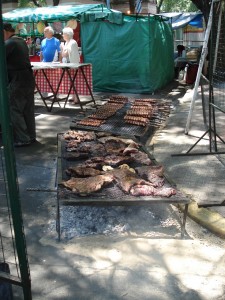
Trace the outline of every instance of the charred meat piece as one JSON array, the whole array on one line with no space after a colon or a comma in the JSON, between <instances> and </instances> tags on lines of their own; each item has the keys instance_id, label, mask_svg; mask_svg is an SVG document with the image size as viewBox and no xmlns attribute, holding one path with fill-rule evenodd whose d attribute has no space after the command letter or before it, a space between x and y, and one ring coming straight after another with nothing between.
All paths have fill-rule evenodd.
<instances>
[{"instance_id":1,"label":"charred meat piece","mask_svg":"<svg viewBox=\"0 0 225 300\"><path fill-rule=\"evenodd\" d=\"M111 133L107 132L96 132L97 139L98 138L99 138L111 136Z\"/></svg>"},{"instance_id":2,"label":"charred meat piece","mask_svg":"<svg viewBox=\"0 0 225 300\"><path fill-rule=\"evenodd\" d=\"M71 140L86 141L96 140L96 136L94 132L90 131L80 131L71 130L67 131L64 135L64 139L67 140Z\"/></svg>"},{"instance_id":3,"label":"charred meat piece","mask_svg":"<svg viewBox=\"0 0 225 300\"><path fill-rule=\"evenodd\" d=\"M90 154L91 155L105 155L106 150L104 146L100 143L96 141L92 141L90 142L84 142L79 145L78 150L81 152L85 152Z\"/></svg>"},{"instance_id":4,"label":"charred meat piece","mask_svg":"<svg viewBox=\"0 0 225 300\"><path fill-rule=\"evenodd\" d=\"M85 166L92 167L99 169L104 165L115 166L113 167L126 163L130 162L134 159L129 156L117 155L113 154L111 155L107 155L104 157L94 157L87 160L84 163Z\"/></svg>"},{"instance_id":5,"label":"charred meat piece","mask_svg":"<svg viewBox=\"0 0 225 300\"><path fill-rule=\"evenodd\" d=\"M139 150L138 151L139 145L136 143L133 142L130 144L124 149L123 154L126 155L132 153L137 153Z\"/></svg>"},{"instance_id":6,"label":"charred meat piece","mask_svg":"<svg viewBox=\"0 0 225 300\"><path fill-rule=\"evenodd\" d=\"M163 174L163 167L161 166L141 166L143 167L139 167L135 168L135 169L140 177L147 180L152 183L154 187L158 187L163 186L164 182L164 178L162 178Z\"/></svg>"},{"instance_id":7,"label":"charred meat piece","mask_svg":"<svg viewBox=\"0 0 225 300\"><path fill-rule=\"evenodd\" d=\"M75 151L67 153L65 158L69 161L73 161L74 160L87 158L90 156L88 155L90 154L81 152Z\"/></svg>"},{"instance_id":8,"label":"charred meat piece","mask_svg":"<svg viewBox=\"0 0 225 300\"><path fill-rule=\"evenodd\" d=\"M66 171L67 174L73 177L77 177L75 176L82 177L88 177L93 176L100 175L104 174L104 172L90 167L81 166L77 166L75 167L69 167Z\"/></svg>"},{"instance_id":9,"label":"charred meat piece","mask_svg":"<svg viewBox=\"0 0 225 300\"><path fill-rule=\"evenodd\" d=\"M79 150L78 149L78 145L80 144L80 141L76 140L70 140L66 145L66 151L70 152L75 151Z\"/></svg>"},{"instance_id":10,"label":"charred meat piece","mask_svg":"<svg viewBox=\"0 0 225 300\"><path fill-rule=\"evenodd\" d=\"M155 187L147 185L135 185L131 188L130 193L131 195L136 196L154 196L169 197L176 194L176 190L174 188L164 187L155 188Z\"/></svg>"},{"instance_id":11,"label":"charred meat piece","mask_svg":"<svg viewBox=\"0 0 225 300\"><path fill-rule=\"evenodd\" d=\"M145 165L149 165L153 162L151 160L145 152L139 151L135 153L131 153L130 156L132 157L135 162Z\"/></svg>"},{"instance_id":12,"label":"charred meat piece","mask_svg":"<svg viewBox=\"0 0 225 300\"><path fill-rule=\"evenodd\" d=\"M153 165L149 166L143 166L135 168L135 169L141 177L142 177L146 176L146 179L149 173L154 174L158 176L162 177L164 173L164 169L162 165Z\"/></svg>"},{"instance_id":13,"label":"charred meat piece","mask_svg":"<svg viewBox=\"0 0 225 300\"><path fill-rule=\"evenodd\" d=\"M128 139L121 137L117 136L119 137L111 136L105 136L107 137L103 137L98 139L99 141L100 142L104 144L108 141L111 140L120 141L126 144L127 145L131 144L132 143L136 144L138 148L138 145L139 147L138 143L134 142L132 139Z\"/></svg>"},{"instance_id":14,"label":"charred meat piece","mask_svg":"<svg viewBox=\"0 0 225 300\"><path fill-rule=\"evenodd\" d=\"M116 181L120 187L124 192L129 193L132 187L136 185L151 185L150 183L142 179L136 174L132 172L128 169L122 168L124 169L115 169L109 172L114 175Z\"/></svg>"},{"instance_id":15,"label":"charred meat piece","mask_svg":"<svg viewBox=\"0 0 225 300\"><path fill-rule=\"evenodd\" d=\"M84 161L85 162L81 164L78 166L82 166L94 168L101 170L103 165L105 164L104 161L104 157L102 156L96 156L94 157Z\"/></svg>"},{"instance_id":16,"label":"charred meat piece","mask_svg":"<svg viewBox=\"0 0 225 300\"><path fill-rule=\"evenodd\" d=\"M100 190L105 186L111 183L114 179L114 177L110 174L106 174L104 175L100 175L84 178L74 178L74 177L67 181L63 181L61 184L67 188L69 188L73 192L82 196L83 195L84 196Z\"/></svg>"},{"instance_id":17,"label":"charred meat piece","mask_svg":"<svg viewBox=\"0 0 225 300\"><path fill-rule=\"evenodd\" d=\"M107 140L104 145L107 153L110 154L116 154L123 153L124 149L125 151L126 145L123 141L119 140L110 139L112 140Z\"/></svg>"},{"instance_id":18,"label":"charred meat piece","mask_svg":"<svg viewBox=\"0 0 225 300\"><path fill-rule=\"evenodd\" d=\"M113 155L107 155L104 159L104 164L112 166L118 166L125 163L128 163L134 160L129 156L117 155L111 154Z\"/></svg>"}]
</instances>

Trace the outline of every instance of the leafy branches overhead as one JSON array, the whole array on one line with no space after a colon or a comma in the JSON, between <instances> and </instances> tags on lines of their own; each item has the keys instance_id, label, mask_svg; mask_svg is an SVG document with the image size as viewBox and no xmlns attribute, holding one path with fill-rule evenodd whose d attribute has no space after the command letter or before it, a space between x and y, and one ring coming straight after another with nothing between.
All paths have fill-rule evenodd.
<instances>
[{"instance_id":1,"label":"leafy branches overhead","mask_svg":"<svg viewBox=\"0 0 225 300\"><path fill-rule=\"evenodd\" d=\"M161 13L162 11L167 12L193 12L198 10L192 0L157 0L157 6L161 8Z\"/></svg>"},{"instance_id":2,"label":"leafy branches overhead","mask_svg":"<svg viewBox=\"0 0 225 300\"><path fill-rule=\"evenodd\" d=\"M46 0L30 0L32 1L28 0L19 0L18 2L18 6L19 8L30 7L36 7L47 6Z\"/></svg>"}]
</instances>

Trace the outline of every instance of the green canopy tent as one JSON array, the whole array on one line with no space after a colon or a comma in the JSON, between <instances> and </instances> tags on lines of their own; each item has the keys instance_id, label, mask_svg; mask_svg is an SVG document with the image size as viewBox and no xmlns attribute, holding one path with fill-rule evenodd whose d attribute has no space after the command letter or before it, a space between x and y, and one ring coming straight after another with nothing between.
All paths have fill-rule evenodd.
<instances>
[{"instance_id":1,"label":"green canopy tent","mask_svg":"<svg viewBox=\"0 0 225 300\"><path fill-rule=\"evenodd\" d=\"M88 4L86 5L70 5L52 6L32 8L19 8L3 14L3 22L22 23L32 23L32 22L36 23L40 21L47 21L51 22L58 21L66 21L70 19L80 19L81 15L90 10L96 9L97 8L102 11L107 9L101 4Z\"/></svg>"},{"instance_id":2,"label":"green canopy tent","mask_svg":"<svg viewBox=\"0 0 225 300\"><path fill-rule=\"evenodd\" d=\"M20 23L24 23L44 21L52 22L59 21L67 21L71 19L75 19L79 21L81 26L81 40L84 62L91 63L93 67L93 87L94 91L145 93L151 93L164 86L173 79L174 75L173 44L173 37L171 25L164 21L163 17L151 16L124 16L121 12L109 9L101 4L91 4L89 5L71 5L48 7L19 9L3 14L3 21Z\"/></svg>"},{"instance_id":3,"label":"green canopy tent","mask_svg":"<svg viewBox=\"0 0 225 300\"><path fill-rule=\"evenodd\" d=\"M173 40L173 35L171 25L166 22L162 18L155 16L137 17L139 16L124 16L123 23L119 25L105 21L88 21L81 24L83 56L86 62L92 63L93 69L93 85L95 91L138 93L152 93L158 89L163 87L171 81L174 77Z\"/></svg>"}]
</instances>

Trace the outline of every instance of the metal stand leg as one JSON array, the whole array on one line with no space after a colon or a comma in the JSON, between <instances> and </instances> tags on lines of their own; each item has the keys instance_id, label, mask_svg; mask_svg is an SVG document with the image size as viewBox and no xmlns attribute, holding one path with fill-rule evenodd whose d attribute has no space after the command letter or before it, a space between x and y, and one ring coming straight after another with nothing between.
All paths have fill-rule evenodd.
<instances>
[{"instance_id":1,"label":"metal stand leg","mask_svg":"<svg viewBox=\"0 0 225 300\"><path fill-rule=\"evenodd\" d=\"M185 228L187 215L188 209L188 204L185 204L185 208L183 214L183 222L181 226L181 238L183 238L185 233Z\"/></svg>"},{"instance_id":2,"label":"metal stand leg","mask_svg":"<svg viewBox=\"0 0 225 300\"><path fill-rule=\"evenodd\" d=\"M61 234L60 219L60 208L59 201L58 192L57 195L57 205L56 220L56 230L58 234L58 241L62 240L61 239Z\"/></svg>"}]
</instances>

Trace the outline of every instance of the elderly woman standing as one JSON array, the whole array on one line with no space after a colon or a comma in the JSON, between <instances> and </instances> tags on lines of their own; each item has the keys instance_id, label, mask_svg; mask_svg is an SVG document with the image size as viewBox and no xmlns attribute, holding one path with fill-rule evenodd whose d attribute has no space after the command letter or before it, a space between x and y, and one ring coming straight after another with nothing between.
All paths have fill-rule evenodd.
<instances>
[{"instance_id":1,"label":"elderly woman standing","mask_svg":"<svg viewBox=\"0 0 225 300\"><path fill-rule=\"evenodd\" d=\"M65 42L66 43L61 43L62 61L64 63L78 63L80 62L80 58L78 49L78 45L76 41L73 38L73 29L69 27L65 27L63 30L63 38ZM78 99L77 99L76 95L73 95L73 98L70 100L69 101L74 103L75 104L79 103Z\"/></svg>"},{"instance_id":2,"label":"elderly woman standing","mask_svg":"<svg viewBox=\"0 0 225 300\"><path fill-rule=\"evenodd\" d=\"M78 63L80 62L80 58L78 48L78 46L77 42L73 39L73 29L69 27L65 27L63 30L63 39L65 40L65 44L61 44L62 54L62 60L63 62L72 63Z\"/></svg>"}]
</instances>

